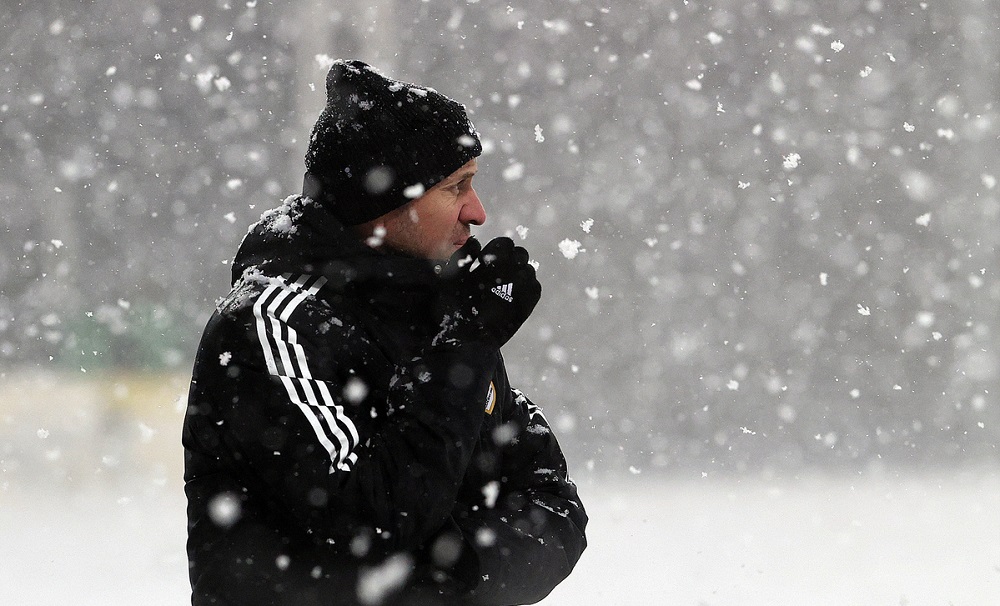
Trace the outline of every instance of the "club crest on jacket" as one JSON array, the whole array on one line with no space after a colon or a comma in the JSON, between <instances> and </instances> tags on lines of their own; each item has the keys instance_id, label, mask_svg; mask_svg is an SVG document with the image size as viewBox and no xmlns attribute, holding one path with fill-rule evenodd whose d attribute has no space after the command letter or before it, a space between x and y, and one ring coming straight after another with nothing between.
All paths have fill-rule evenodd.
<instances>
[{"instance_id":1,"label":"club crest on jacket","mask_svg":"<svg viewBox=\"0 0 1000 606\"><path fill-rule=\"evenodd\" d=\"M488 414L492 414L495 406L496 400L496 390L493 382L491 381L488 389L486 397L486 401L485 412Z\"/></svg>"}]
</instances>

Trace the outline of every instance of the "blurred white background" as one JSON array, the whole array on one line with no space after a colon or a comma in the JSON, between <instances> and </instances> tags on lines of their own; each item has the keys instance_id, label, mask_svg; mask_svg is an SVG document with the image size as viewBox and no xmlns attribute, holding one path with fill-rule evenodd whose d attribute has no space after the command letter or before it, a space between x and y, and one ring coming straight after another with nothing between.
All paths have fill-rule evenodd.
<instances>
[{"instance_id":1,"label":"blurred white background","mask_svg":"<svg viewBox=\"0 0 1000 606\"><path fill-rule=\"evenodd\" d=\"M0 604L174 604L187 602L180 433L188 375L201 327L229 283L229 262L248 225L299 187L308 132L324 102L324 75L333 57L360 58L399 78L430 85L466 104L485 142L476 188L490 213L481 237L510 234L539 260L544 300L504 354L514 383L545 409L563 444L591 515L591 545L575 573L544 604L990 605L1000 601L1000 463L998 220L1000 15L994 2L655 0L611 4L583 0L495 1L87 1L0 5L0 161L0 539Z\"/></svg>"}]
</instances>

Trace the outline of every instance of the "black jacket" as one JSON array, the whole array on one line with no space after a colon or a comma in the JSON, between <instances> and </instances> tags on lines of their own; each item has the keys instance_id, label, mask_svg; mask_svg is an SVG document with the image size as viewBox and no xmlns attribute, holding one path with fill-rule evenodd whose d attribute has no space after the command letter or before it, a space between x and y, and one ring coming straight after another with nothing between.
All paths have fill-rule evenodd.
<instances>
[{"instance_id":1,"label":"black jacket","mask_svg":"<svg viewBox=\"0 0 1000 606\"><path fill-rule=\"evenodd\" d=\"M438 326L433 306L441 282L430 262L375 251L357 240L310 199L292 195L282 206L266 213L245 237L233 266L234 287L208 322L197 354L183 431L189 528L188 551L194 604L256 605L451 604L509 605L537 602L570 573L584 549L587 518L554 435L536 405L509 384L500 353L476 342L428 345Z\"/></svg>"}]
</instances>

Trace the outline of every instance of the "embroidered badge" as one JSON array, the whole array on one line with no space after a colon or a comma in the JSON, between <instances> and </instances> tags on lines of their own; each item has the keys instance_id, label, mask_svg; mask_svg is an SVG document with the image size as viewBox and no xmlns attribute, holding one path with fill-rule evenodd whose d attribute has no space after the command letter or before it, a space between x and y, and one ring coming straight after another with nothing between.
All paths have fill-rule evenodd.
<instances>
[{"instance_id":1,"label":"embroidered badge","mask_svg":"<svg viewBox=\"0 0 1000 606\"><path fill-rule=\"evenodd\" d=\"M489 386L486 398L486 403L485 412L488 414L492 414L495 406L496 400L496 392L494 384L491 382Z\"/></svg>"}]
</instances>

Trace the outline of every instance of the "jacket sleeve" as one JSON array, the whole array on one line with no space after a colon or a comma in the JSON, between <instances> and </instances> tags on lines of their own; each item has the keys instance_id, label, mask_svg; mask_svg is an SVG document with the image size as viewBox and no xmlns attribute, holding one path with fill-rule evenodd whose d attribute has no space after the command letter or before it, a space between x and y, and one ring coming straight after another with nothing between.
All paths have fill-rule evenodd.
<instances>
[{"instance_id":1,"label":"jacket sleeve","mask_svg":"<svg viewBox=\"0 0 1000 606\"><path fill-rule=\"evenodd\" d=\"M415 550L448 520L478 436L483 416L476 395L485 392L498 356L473 345L457 350L433 350L396 371L394 379L385 381L387 360L346 318L338 317L311 296L319 286L288 279L272 283L252 305L253 318L243 323L242 334L249 344L232 352L229 367L238 367L236 400L226 420L228 446L239 455L242 469L252 477L252 487L287 513L291 525L305 531L315 542L343 555L380 557L397 550Z\"/></svg>"},{"instance_id":2,"label":"jacket sleeve","mask_svg":"<svg viewBox=\"0 0 1000 606\"><path fill-rule=\"evenodd\" d=\"M588 519L575 485L568 476L566 462L555 437L540 410L518 390L511 389L512 412L505 421L516 430L510 433L495 503L471 508L455 517L466 543L474 550L478 564L478 584L473 590L467 603L485 606L535 603L543 598L572 571L586 546L585 530Z\"/></svg>"}]
</instances>

